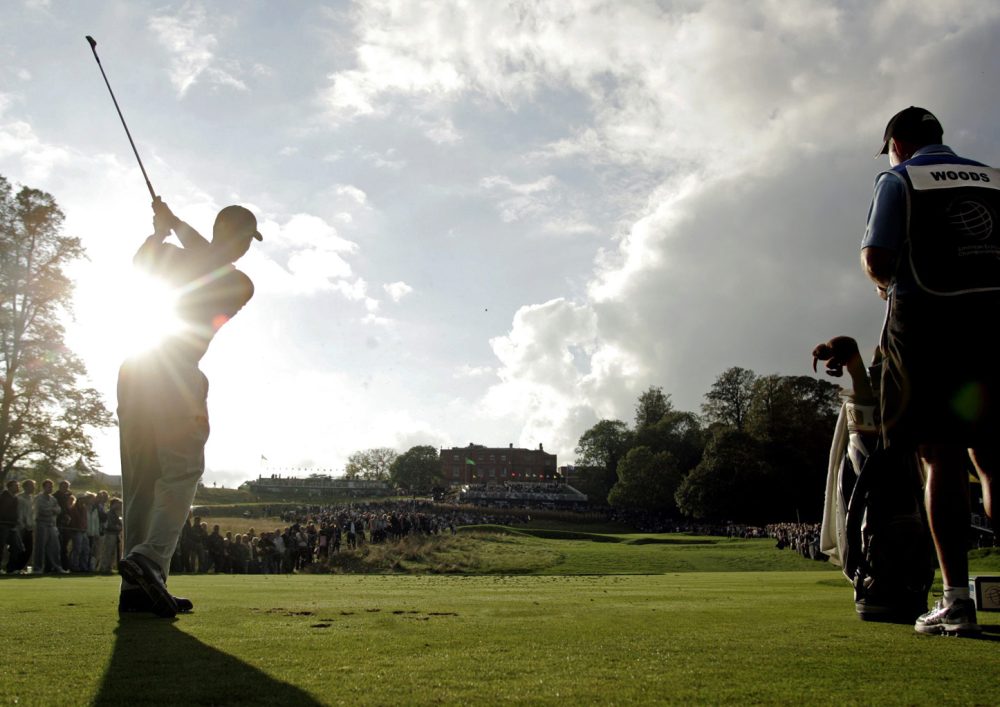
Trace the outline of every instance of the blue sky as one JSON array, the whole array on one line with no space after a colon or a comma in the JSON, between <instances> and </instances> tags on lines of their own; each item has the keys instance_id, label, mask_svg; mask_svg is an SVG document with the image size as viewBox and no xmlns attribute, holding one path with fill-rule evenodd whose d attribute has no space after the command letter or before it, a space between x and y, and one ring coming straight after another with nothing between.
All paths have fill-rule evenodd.
<instances>
[{"instance_id":1,"label":"blue sky","mask_svg":"<svg viewBox=\"0 0 1000 707\"><path fill-rule=\"evenodd\" d=\"M131 326L121 306L131 255L151 229L148 194L84 36L92 35L154 186L180 216L207 233L216 210L233 202L255 211L265 238L240 264L257 285L254 300L218 337L202 366L212 381L207 480L230 484L272 468L341 469L348 453L371 446L543 445L570 463L578 436L600 418L632 419L635 397L649 385L661 385L681 409L696 410L717 374L735 364L764 373L805 374L812 345L835 334L854 334L868 350L876 344L883 306L859 271L857 254L873 178L886 162L874 159L885 123L898 109L915 103L935 111L957 151L996 164L1000 5L986 2L509 2L4 2L0 16L0 175L53 193L67 214L66 229L82 238L91 259L77 268L77 316L68 337L113 408L114 379ZM97 437L105 471L119 466L114 430Z\"/></svg>"}]
</instances>

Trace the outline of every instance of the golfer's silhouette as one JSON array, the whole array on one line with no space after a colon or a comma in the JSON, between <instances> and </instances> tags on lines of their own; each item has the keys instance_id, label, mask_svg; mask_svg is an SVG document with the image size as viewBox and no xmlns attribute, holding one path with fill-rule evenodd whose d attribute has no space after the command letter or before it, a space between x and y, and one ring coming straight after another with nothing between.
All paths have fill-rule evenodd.
<instances>
[{"instance_id":1,"label":"golfer's silhouette","mask_svg":"<svg viewBox=\"0 0 1000 707\"><path fill-rule=\"evenodd\" d=\"M137 267L168 284L176 293L176 314L184 325L164 339L156 348L126 360L119 371L118 406L124 498L124 557L119 566L123 579L118 610L123 613L148 611L167 618L192 608L189 600L172 597L166 587L169 563L204 469L204 447L209 434L207 403L208 382L198 365L217 331L243 307L253 295L252 281L232 264L247 252L253 239L261 240L253 214L241 206L227 206L216 216L211 243L173 214L169 207L158 198L153 201L154 232L139 249L133 261ZM173 232L180 241L181 248L163 241Z\"/></svg>"}]
</instances>

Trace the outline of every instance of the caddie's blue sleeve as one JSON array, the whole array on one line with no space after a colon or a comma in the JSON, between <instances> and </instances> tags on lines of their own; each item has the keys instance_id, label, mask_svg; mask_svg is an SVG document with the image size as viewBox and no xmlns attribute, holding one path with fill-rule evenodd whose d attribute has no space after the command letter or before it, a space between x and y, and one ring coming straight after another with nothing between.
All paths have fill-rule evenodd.
<instances>
[{"instance_id":1,"label":"caddie's blue sleeve","mask_svg":"<svg viewBox=\"0 0 1000 707\"><path fill-rule=\"evenodd\" d=\"M877 247L897 251L902 247L906 234L906 186L902 177L893 172L883 172L876 180L873 197L869 211L866 229L860 248Z\"/></svg>"}]
</instances>

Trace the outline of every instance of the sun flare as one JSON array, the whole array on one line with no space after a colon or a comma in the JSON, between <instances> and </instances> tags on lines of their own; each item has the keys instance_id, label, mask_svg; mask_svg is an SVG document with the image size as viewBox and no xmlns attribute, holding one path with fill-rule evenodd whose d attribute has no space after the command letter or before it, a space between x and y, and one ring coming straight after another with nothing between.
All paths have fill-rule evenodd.
<instances>
[{"instance_id":1,"label":"sun flare","mask_svg":"<svg viewBox=\"0 0 1000 707\"><path fill-rule=\"evenodd\" d=\"M102 277L93 272L79 283L75 299L76 325L72 327L81 339L82 348L94 355L117 360L154 348L166 338L181 331L184 325L176 312L176 292L162 281L131 268L127 275L115 277Z\"/></svg>"},{"instance_id":2,"label":"sun flare","mask_svg":"<svg viewBox=\"0 0 1000 707\"><path fill-rule=\"evenodd\" d=\"M155 347L166 338L179 332L184 326L176 311L177 298L175 290L167 286L163 281L139 272L134 272L126 284L128 294L122 302L119 314L124 339L122 351L126 354L137 354Z\"/></svg>"}]
</instances>

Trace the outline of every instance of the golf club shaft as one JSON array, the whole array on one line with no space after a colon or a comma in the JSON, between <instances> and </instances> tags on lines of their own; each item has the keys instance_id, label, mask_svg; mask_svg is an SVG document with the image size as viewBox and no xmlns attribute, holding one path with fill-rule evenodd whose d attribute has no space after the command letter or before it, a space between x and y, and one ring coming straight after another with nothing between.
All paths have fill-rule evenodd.
<instances>
[{"instance_id":1,"label":"golf club shaft","mask_svg":"<svg viewBox=\"0 0 1000 707\"><path fill-rule=\"evenodd\" d=\"M86 38L91 47L94 57L98 64L100 70L113 101L123 126L138 163L151 197L155 200L157 196L149 179L118 103L113 92L96 50L96 42L89 34Z\"/></svg>"}]
</instances>

